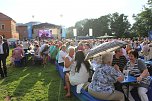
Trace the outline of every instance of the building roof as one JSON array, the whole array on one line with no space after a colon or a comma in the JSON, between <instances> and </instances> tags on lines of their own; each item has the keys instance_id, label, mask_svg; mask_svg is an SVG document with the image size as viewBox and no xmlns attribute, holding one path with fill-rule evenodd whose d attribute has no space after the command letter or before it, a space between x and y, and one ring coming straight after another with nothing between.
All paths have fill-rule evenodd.
<instances>
[{"instance_id":1,"label":"building roof","mask_svg":"<svg viewBox=\"0 0 152 101\"><path fill-rule=\"evenodd\" d=\"M14 21L16 24L15 20L14 20L10 17L0 12L0 19L5 19Z\"/></svg>"},{"instance_id":2,"label":"building roof","mask_svg":"<svg viewBox=\"0 0 152 101\"><path fill-rule=\"evenodd\" d=\"M16 23L16 26L28 26L26 24L20 23Z\"/></svg>"},{"instance_id":3,"label":"building roof","mask_svg":"<svg viewBox=\"0 0 152 101\"><path fill-rule=\"evenodd\" d=\"M33 28L43 28L41 27L50 28L50 27L57 28L61 28L61 26L49 23L40 23L42 24L34 25Z\"/></svg>"},{"instance_id":4,"label":"building roof","mask_svg":"<svg viewBox=\"0 0 152 101\"><path fill-rule=\"evenodd\" d=\"M36 25L41 24L41 22L32 21L24 24L28 25Z\"/></svg>"}]
</instances>

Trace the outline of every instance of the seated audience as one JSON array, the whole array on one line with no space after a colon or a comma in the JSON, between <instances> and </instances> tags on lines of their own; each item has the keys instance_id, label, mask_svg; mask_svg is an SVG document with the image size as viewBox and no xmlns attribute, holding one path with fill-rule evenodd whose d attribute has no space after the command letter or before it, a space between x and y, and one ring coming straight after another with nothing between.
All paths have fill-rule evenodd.
<instances>
[{"instance_id":1,"label":"seated audience","mask_svg":"<svg viewBox=\"0 0 152 101\"><path fill-rule=\"evenodd\" d=\"M122 48L118 48L120 49L115 50L115 54L113 56L112 66L118 66L121 72L123 72L124 67L125 67L127 62L126 58L123 54L123 52ZM122 83L118 82L117 82L113 85L115 85L115 89L119 91L123 92L122 87Z\"/></svg>"},{"instance_id":2,"label":"seated audience","mask_svg":"<svg viewBox=\"0 0 152 101\"><path fill-rule=\"evenodd\" d=\"M41 57L40 52L40 48L38 44L36 45L35 46L34 52L35 50L34 56L34 60L40 59Z\"/></svg>"},{"instance_id":3,"label":"seated audience","mask_svg":"<svg viewBox=\"0 0 152 101\"><path fill-rule=\"evenodd\" d=\"M14 62L16 60L21 60L21 61L22 66L25 60L24 53L24 51L21 45L19 43L18 45L13 51L12 58L14 58Z\"/></svg>"},{"instance_id":4,"label":"seated audience","mask_svg":"<svg viewBox=\"0 0 152 101\"><path fill-rule=\"evenodd\" d=\"M90 44L86 43L84 46L84 52L86 56L89 52L91 48L90 45Z\"/></svg>"},{"instance_id":5,"label":"seated audience","mask_svg":"<svg viewBox=\"0 0 152 101\"><path fill-rule=\"evenodd\" d=\"M84 47L82 42L79 42L77 48L76 52L77 51L84 51Z\"/></svg>"},{"instance_id":6,"label":"seated audience","mask_svg":"<svg viewBox=\"0 0 152 101\"><path fill-rule=\"evenodd\" d=\"M69 47L68 51L68 55L66 55L64 63L64 66L63 71L65 75L65 84L64 89L67 89L67 92L66 97L70 97L71 96L70 91L70 85L69 78L69 74L71 67L71 66L73 62L73 58L75 51L74 47Z\"/></svg>"},{"instance_id":7,"label":"seated audience","mask_svg":"<svg viewBox=\"0 0 152 101\"><path fill-rule=\"evenodd\" d=\"M53 65L54 64L56 59L56 55L57 55L59 51L58 44L52 44L50 47L49 51L50 61Z\"/></svg>"},{"instance_id":8,"label":"seated audience","mask_svg":"<svg viewBox=\"0 0 152 101\"><path fill-rule=\"evenodd\" d=\"M141 50L143 57L144 55L144 60L146 61L150 59L150 55L149 57L150 52L150 48L147 42L144 42L143 46L142 51Z\"/></svg>"},{"instance_id":9,"label":"seated audience","mask_svg":"<svg viewBox=\"0 0 152 101\"><path fill-rule=\"evenodd\" d=\"M114 67L110 66L112 65L113 55L112 53L108 52L103 55L102 56L102 64L100 68L96 68L94 75L93 73L92 81L88 87L88 92L93 96L99 99L106 100L111 100L124 101L124 94L122 92L115 90L114 83L116 83L118 81L123 81L123 75L120 70L118 66Z\"/></svg>"},{"instance_id":10,"label":"seated audience","mask_svg":"<svg viewBox=\"0 0 152 101\"><path fill-rule=\"evenodd\" d=\"M139 87L137 88L139 96L141 100L142 101L149 101L146 93L147 93L149 85L150 85L150 80L149 76L148 78L149 74L148 70L144 62L140 59L138 59L138 51L134 50L133 50L129 52L129 60L125 68L125 70L129 70L129 72L130 70L129 75L136 77L137 77L137 81L139 82ZM129 101L135 101L130 92L129 93ZM129 91L133 90L131 89L135 87L131 86L129 87ZM124 88L125 95L126 93L127 95L127 90L126 92Z\"/></svg>"},{"instance_id":11,"label":"seated audience","mask_svg":"<svg viewBox=\"0 0 152 101\"><path fill-rule=\"evenodd\" d=\"M64 61L65 57L67 54L66 50L66 46L64 44L61 48L61 49L58 54L58 63L60 66L64 66Z\"/></svg>"},{"instance_id":12,"label":"seated audience","mask_svg":"<svg viewBox=\"0 0 152 101\"><path fill-rule=\"evenodd\" d=\"M73 85L79 85L79 84L88 82L89 75L90 71L89 73L90 67L90 63L89 62L84 60L85 58L85 56L83 52L82 51L78 51L77 53L76 51L75 57L75 61L71 67L70 76L69 75L70 84Z\"/></svg>"},{"instance_id":13,"label":"seated audience","mask_svg":"<svg viewBox=\"0 0 152 101\"><path fill-rule=\"evenodd\" d=\"M127 60L125 56L124 57L122 48L120 48L116 50L114 55L113 56L112 66L116 65L119 66L120 71L123 72L123 70L127 62Z\"/></svg>"},{"instance_id":14,"label":"seated audience","mask_svg":"<svg viewBox=\"0 0 152 101\"><path fill-rule=\"evenodd\" d=\"M29 47L29 43L27 39L26 38L24 42L23 40L23 44L22 42L24 51L26 54Z\"/></svg>"},{"instance_id":15,"label":"seated audience","mask_svg":"<svg viewBox=\"0 0 152 101\"><path fill-rule=\"evenodd\" d=\"M44 65L47 64L48 58L49 49L49 45L47 44L45 44L41 46L40 51L41 56L43 59L43 63Z\"/></svg>"}]
</instances>

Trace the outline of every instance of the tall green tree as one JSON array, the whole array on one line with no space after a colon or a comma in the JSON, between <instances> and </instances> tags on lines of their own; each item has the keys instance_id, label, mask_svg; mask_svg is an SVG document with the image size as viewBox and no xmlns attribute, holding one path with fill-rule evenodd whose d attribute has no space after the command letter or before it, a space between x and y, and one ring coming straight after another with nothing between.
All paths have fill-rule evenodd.
<instances>
[{"instance_id":1,"label":"tall green tree","mask_svg":"<svg viewBox=\"0 0 152 101\"><path fill-rule=\"evenodd\" d=\"M148 36L148 32L152 30L152 0L148 0L148 4L147 2L148 6L149 7L144 7L143 11L138 14L135 16L134 17L135 21L136 21L133 25L132 29L136 34L137 32L138 36L145 36L143 37Z\"/></svg>"},{"instance_id":2,"label":"tall green tree","mask_svg":"<svg viewBox=\"0 0 152 101\"><path fill-rule=\"evenodd\" d=\"M75 27L77 30L77 36L85 36L85 30L84 30L86 23L90 20L87 19L86 19L76 22Z\"/></svg>"},{"instance_id":3,"label":"tall green tree","mask_svg":"<svg viewBox=\"0 0 152 101\"><path fill-rule=\"evenodd\" d=\"M76 22L75 27L77 30L77 35L80 36L84 36L89 35L89 29L92 28L93 30L93 36L97 37L105 35L106 32L108 35L112 35L112 32L116 33L117 38L118 37L122 37L126 35L124 33L129 30L130 25L129 20L128 22L127 16L126 16L123 14L113 13L114 14L110 14L103 16L102 16L96 19L86 19Z\"/></svg>"},{"instance_id":4,"label":"tall green tree","mask_svg":"<svg viewBox=\"0 0 152 101\"><path fill-rule=\"evenodd\" d=\"M66 29L67 31L67 32L66 35L67 33L66 38L74 38L73 31L73 29L76 27L70 27Z\"/></svg>"},{"instance_id":5,"label":"tall green tree","mask_svg":"<svg viewBox=\"0 0 152 101\"><path fill-rule=\"evenodd\" d=\"M83 36L89 35L89 29L92 28L93 30L93 36L97 37L106 34L104 33L109 33L110 35L111 31L109 25L110 27L109 23L110 25L110 16L108 15L104 15L106 16L101 16L100 18L96 19L87 19L80 21L75 24L75 26L77 29L78 35Z\"/></svg>"},{"instance_id":6,"label":"tall green tree","mask_svg":"<svg viewBox=\"0 0 152 101\"><path fill-rule=\"evenodd\" d=\"M108 35L111 35L110 24L110 15L104 15L106 16L101 16L101 17L97 19L98 23L96 27L97 28L99 29L95 31L99 31L99 33L97 32L98 33L97 36L101 36L105 35L106 32Z\"/></svg>"},{"instance_id":7,"label":"tall green tree","mask_svg":"<svg viewBox=\"0 0 152 101\"><path fill-rule=\"evenodd\" d=\"M110 23L111 26L110 27L112 32L115 33L116 36L119 37L126 37L125 33L128 31L131 25L128 20L127 18L128 17L123 14L118 15L120 14L116 12L117 13L113 13L111 16L111 25Z\"/></svg>"},{"instance_id":8,"label":"tall green tree","mask_svg":"<svg viewBox=\"0 0 152 101\"><path fill-rule=\"evenodd\" d=\"M148 0L148 4L151 8L152 6L152 0Z\"/></svg>"}]
</instances>

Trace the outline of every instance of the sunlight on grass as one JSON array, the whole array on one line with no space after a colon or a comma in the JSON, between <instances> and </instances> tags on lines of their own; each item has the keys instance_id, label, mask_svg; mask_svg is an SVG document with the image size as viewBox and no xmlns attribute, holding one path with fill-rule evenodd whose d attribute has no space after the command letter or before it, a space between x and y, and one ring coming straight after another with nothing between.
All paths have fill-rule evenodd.
<instances>
[{"instance_id":1,"label":"sunlight on grass","mask_svg":"<svg viewBox=\"0 0 152 101\"><path fill-rule=\"evenodd\" d=\"M55 68L55 66L48 63L45 67L45 69L43 66L39 66L29 65L25 67L11 67L8 65L8 77L4 79L0 79L0 101L4 101L4 98L9 95L9 96L13 96L12 97L11 101L78 101L78 99L73 96L72 98L66 98L64 97L66 93L64 89L63 91L63 84L61 78L60 78L58 73ZM7 64L11 64L10 63L10 55L7 60ZM11 55L11 50L10 49L10 53Z\"/></svg>"},{"instance_id":2,"label":"sunlight on grass","mask_svg":"<svg viewBox=\"0 0 152 101\"><path fill-rule=\"evenodd\" d=\"M73 96L72 98L66 98L64 97L66 93L63 89L63 83L62 83L58 73L55 69L55 66L49 63L45 68L42 66L36 66L20 67L12 67L8 66L8 77L2 80L1 78L0 83L0 101L3 101L4 99L7 95L12 96L12 100L10 101L78 101L78 99ZM9 63L9 60L6 61ZM61 88L60 86L61 84Z\"/></svg>"}]
</instances>

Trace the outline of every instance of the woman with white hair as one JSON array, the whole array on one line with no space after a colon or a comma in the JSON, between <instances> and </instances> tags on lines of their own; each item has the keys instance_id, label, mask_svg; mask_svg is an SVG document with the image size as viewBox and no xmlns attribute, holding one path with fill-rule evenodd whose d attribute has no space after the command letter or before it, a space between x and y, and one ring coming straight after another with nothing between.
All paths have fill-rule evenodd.
<instances>
[{"instance_id":1,"label":"woman with white hair","mask_svg":"<svg viewBox=\"0 0 152 101\"><path fill-rule=\"evenodd\" d=\"M112 65L113 55L112 53L108 52L103 55L102 56L102 64L100 68L96 68L95 72L92 78L92 82L89 84L88 88L88 92L93 96L99 99L106 100L111 100L124 101L124 95L123 93L116 90L115 91L114 84L115 83L118 81L120 82L123 81L123 75L117 66L113 67L110 65Z\"/></svg>"}]
</instances>

